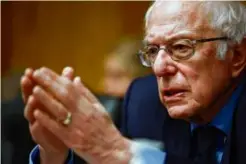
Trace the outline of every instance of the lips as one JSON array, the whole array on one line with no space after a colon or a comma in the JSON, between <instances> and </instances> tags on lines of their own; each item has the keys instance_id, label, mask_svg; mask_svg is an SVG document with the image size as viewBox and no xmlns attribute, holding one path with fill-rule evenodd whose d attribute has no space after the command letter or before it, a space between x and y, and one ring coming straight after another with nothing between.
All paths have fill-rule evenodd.
<instances>
[{"instance_id":1,"label":"lips","mask_svg":"<svg viewBox=\"0 0 246 164\"><path fill-rule=\"evenodd\" d=\"M169 90L164 90L164 95L167 96L173 96L179 93L182 93L187 91L183 89L167 89Z\"/></svg>"},{"instance_id":2,"label":"lips","mask_svg":"<svg viewBox=\"0 0 246 164\"><path fill-rule=\"evenodd\" d=\"M162 92L162 93L164 100L164 101L168 102L166 101L177 101L181 99L183 96L184 98L185 92L186 94L188 90L179 88L170 88L168 89L164 89Z\"/></svg>"}]
</instances>

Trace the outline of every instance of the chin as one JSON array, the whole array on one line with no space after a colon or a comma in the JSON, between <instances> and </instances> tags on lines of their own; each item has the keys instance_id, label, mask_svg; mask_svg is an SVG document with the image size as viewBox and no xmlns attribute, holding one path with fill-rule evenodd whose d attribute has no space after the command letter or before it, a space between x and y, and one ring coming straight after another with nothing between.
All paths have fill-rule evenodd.
<instances>
[{"instance_id":1,"label":"chin","mask_svg":"<svg viewBox=\"0 0 246 164\"><path fill-rule=\"evenodd\" d=\"M174 119L178 119L189 120L191 120L189 119L195 115L195 111L197 111L193 108L195 107L191 108L189 105L185 104L181 104L179 105L174 105L170 106L166 105L167 110L170 117Z\"/></svg>"}]
</instances>

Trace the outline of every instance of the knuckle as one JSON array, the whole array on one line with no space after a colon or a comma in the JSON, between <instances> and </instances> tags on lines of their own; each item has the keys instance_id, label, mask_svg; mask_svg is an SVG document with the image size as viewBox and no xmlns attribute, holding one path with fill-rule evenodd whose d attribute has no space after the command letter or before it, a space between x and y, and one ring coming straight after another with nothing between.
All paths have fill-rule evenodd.
<instances>
[{"instance_id":1,"label":"knuckle","mask_svg":"<svg viewBox=\"0 0 246 164\"><path fill-rule=\"evenodd\" d=\"M32 94L31 97L30 95L27 102L27 106L29 106L33 104L34 98Z\"/></svg>"},{"instance_id":2,"label":"knuckle","mask_svg":"<svg viewBox=\"0 0 246 164\"><path fill-rule=\"evenodd\" d=\"M71 83L69 82L65 84L63 88L60 89L60 92L62 96L68 100L68 97L72 95L71 94L73 91L73 87Z\"/></svg>"},{"instance_id":3,"label":"knuckle","mask_svg":"<svg viewBox=\"0 0 246 164\"><path fill-rule=\"evenodd\" d=\"M40 94L41 92L41 88L39 86L35 86L33 89L33 94L36 95Z\"/></svg>"},{"instance_id":4,"label":"knuckle","mask_svg":"<svg viewBox=\"0 0 246 164\"><path fill-rule=\"evenodd\" d=\"M83 133L79 130L75 130L74 133L73 132L71 136L70 134L70 138L72 142L73 140L73 144L74 148L76 144L77 146L75 147L78 147L78 145L81 146L85 145L85 137Z\"/></svg>"},{"instance_id":5,"label":"knuckle","mask_svg":"<svg viewBox=\"0 0 246 164\"><path fill-rule=\"evenodd\" d=\"M79 138L83 138L84 136L82 132L80 131L82 130L77 129L75 130L74 131L74 136L78 137Z\"/></svg>"},{"instance_id":6,"label":"knuckle","mask_svg":"<svg viewBox=\"0 0 246 164\"><path fill-rule=\"evenodd\" d=\"M60 92L61 96L65 99L67 99L69 95L68 90L69 89L64 88L60 88Z\"/></svg>"},{"instance_id":7,"label":"knuckle","mask_svg":"<svg viewBox=\"0 0 246 164\"><path fill-rule=\"evenodd\" d=\"M29 121L31 121L31 117L33 109L33 108L28 105L26 105L24 112L24 117Z\"/></svg>"},{"instance_id":8,"label":"knuckle","mask_svg":"<svg viewBox=\"0 0 246 164\"><path fill-rule=\"evenodd\" d=\"M71 81L65 78L63 78L65 84L65 88L68 90L69 90L73 89L73 85L72 85Z\"/></svg>"}]
</instances>

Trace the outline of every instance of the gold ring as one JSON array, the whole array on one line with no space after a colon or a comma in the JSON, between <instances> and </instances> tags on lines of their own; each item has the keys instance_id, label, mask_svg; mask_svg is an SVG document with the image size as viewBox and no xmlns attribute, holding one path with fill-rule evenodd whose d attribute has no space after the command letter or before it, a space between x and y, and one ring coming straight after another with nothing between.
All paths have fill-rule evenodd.
<instances>
[{"instance_id":1,"label":"gold ring","mask_svg":"<svg viewBox=\"0 0 246 164\"><path fill-rule=\"evenodd\" d=\"M70 124L72 119L72 115L71 112L67 112L67 114L66 118L62 123L67 126L68 125Z\"/></svg>"}]
</instances>

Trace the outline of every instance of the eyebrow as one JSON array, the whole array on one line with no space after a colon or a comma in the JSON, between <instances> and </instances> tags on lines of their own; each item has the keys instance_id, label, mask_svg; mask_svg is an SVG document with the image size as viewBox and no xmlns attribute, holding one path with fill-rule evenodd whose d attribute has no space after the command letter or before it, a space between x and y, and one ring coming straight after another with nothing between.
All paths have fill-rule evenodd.
<instances>
[{"instance_id":1,"label":"eyebrow","mask_svg":"<svg viewBox=\"0 0 246 164\"><path fill-rule=\"evenodd\" d=\"M183 39L194 39L200 36L200 38L204 38L200 35L201 33L199 31L205 31L201 29L198 31L196 30L198 29L193 29L191 30L184 30L171 35L167 37L168 36L160 36L158 39L160 42L169 43L175 40L181 39L185 38ZM144 45L149 45L151 41L150 41L152 37L151 35L148 35L144 37L143 42ZM155 40L157 39L152 39Z\"/></svg>"}]
</instances>

